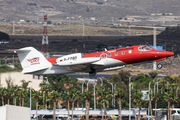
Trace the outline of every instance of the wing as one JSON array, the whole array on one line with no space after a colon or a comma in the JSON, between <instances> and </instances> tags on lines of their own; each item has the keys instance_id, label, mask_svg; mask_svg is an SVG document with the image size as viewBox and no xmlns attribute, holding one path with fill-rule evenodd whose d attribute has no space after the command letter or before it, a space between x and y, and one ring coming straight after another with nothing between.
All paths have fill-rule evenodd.
<instances>
[{"instance_id":1,"label":"wing","mask_svg":"<svg viewBox=\"0 0 180 120\"><path fill-rule=\"evenodd\" d=\"M93 57L83 58L81 53L74 53L76 54L72 54L61 57L55 60L57 61L52 65L54 65L62 67L68 67L74 71L80 71L85 69L91 65L93 63L97 62L101 60L101 58L95 57Z\"/></svg>"}]
</instances>

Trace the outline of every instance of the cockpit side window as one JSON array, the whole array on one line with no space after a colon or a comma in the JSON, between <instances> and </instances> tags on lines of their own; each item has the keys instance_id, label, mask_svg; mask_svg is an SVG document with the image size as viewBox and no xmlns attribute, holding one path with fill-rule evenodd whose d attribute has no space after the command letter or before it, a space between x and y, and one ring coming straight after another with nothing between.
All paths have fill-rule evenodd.
<instances>
[{"instance_id":1,"label":"cockpit side window","mask_svg":"<svg viewBox=\"0 0 180 120\"><path fill-rule=\"evenodd\" d=\"M142 46L138 48L140 52L141 51L149 51L153 49L147 46Z\"/></svg>"}]
</instances>

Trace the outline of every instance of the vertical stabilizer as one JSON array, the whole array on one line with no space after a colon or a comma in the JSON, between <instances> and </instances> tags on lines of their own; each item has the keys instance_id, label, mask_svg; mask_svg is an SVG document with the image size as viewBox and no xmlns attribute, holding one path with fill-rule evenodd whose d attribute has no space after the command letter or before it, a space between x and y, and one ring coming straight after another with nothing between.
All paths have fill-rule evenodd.
<instances>
[{"instance_id":1,"label":"vertical stabilizer","mask_svg":"<svg viewBox=\"0 0 180 120\"><path fill-rule=\"evenodd\" d=\"M29 73L45 69L49 68L51 65L51 63L43 56L44 55L35 49L36 48L30 47L25 47L27 48L22 48L16 51L18 55L21 65L23 69L22 73Z\"/></svg>"}]
</instances>

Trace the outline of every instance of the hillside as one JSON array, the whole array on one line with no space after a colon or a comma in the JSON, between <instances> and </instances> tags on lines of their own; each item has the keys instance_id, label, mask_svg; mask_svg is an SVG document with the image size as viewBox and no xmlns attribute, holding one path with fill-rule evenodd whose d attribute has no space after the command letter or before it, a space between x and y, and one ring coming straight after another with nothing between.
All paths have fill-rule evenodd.
<instances>
[{"instance_id":1,"label":"hillside","mask_svg":"<svg viewBox=\"0 0 180 120\"><path fill-rule=\"evenodd\" d=\"M52 1L46 0L0 0L0 18L8 19L12 20L29 19L33 19L35 20L45 12L47 12L50 17L54 20L65 19L68 17L81 16L84 18L88 17L95 17L99 20L103 21L104 20L109 20L109 23L112 18L113 17L117 18L124 17L127 15L149 15L152 13L173 13L173 15L179 15L180 7L179 8L180 1L178 0L171 0L173 1L167 0L152 0L119 0L89 0L89 2L86 1L88 0L50 0ZM74 2L69 2L72 1Z\"/></svg>"}]
</instances>

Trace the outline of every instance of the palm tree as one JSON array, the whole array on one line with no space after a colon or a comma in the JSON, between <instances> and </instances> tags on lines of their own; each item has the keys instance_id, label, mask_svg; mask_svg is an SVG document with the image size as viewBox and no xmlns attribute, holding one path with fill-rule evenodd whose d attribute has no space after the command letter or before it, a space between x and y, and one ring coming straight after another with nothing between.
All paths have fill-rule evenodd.
<instances>
[{"instance_id":1,"label":"palm tree","mask_svg":"<svg viewBox=\"0 0 180 120\"><path fill-rule=\"evenodd\" d=\"M69 102L71 98L71 96L69 92L69 90L72 86L73 88L73 84L71 84L71 79L69 77L68 79L64 84L65 89L67 90L66 94L66 98L68 101L68 119L70 119L70 109Z\"/></svg>"},{"instance_id":2,"label":"palm tree","mask_svg":"<svg viewBox=\"0 0 180 120\"><path fill-rule=\"evenodd\" d=\"M8 102L7 102L9 106L9 104L10 98L12 94L13 90L14 89L10 88L6 90L6 94L8 98Z\"/></svg>"},{"instance_id":3,"label":"palm tree","mask_svg":"<svg viewBox=\"0 0 180 120\"><path fill-rule=\"evenodd\" d=\"M134 105L135 115L135 120L136 120L136 112L137 102L138 104L137 99L138 99L137 90L135 91L133 91L132 96L131 98Z\"/></svg>"},{"instance_id":4,"label":"palm tree","mask_svg":"<svg viewBox=\"0 0 180 120\"><path fill-rule=\"evenodd\" d=\"M141 106L143 102L142 97L143 95L141 91L139 90L138 89L136 95L137 93L137 102L139 107L138 120L140 120L140 114Z\"/></svg>"},{"instance_id":5,"label":"palm tree","mask_svg":"<svg viewBox=\"0 0 180 120\"><path fill-rule=\"evenodd\" d=\"M47 101L48 93L52 91L52 88L50 84L47 84L43 86L44 91L46 94L45 93L46 97L45 109L47 109Z\"/></svg>"},{"instance_id":6,"label":"palm tree","mask_svg":"<svg viewBox=\"0 0 180 120\"><path fill-rule=\"evenodd\" d=\"M80 99L82 102L82 93L79 91L78 90L76 96L77 104L77 108L81 107L80 106L79 103L80 105Z\"/></svg>"},{"instance_id":7,"label":"palm tree","mask_svg":"<svg viewBox=\"0 0 180 120\"><path fill-rule=\"evenodd\" d=\"M58 100L60 96L61 98L61 93L56 92L58 91L53 91L50 95L51 98L53 98L53 105L54 103L53 110L53 120L56 120L55 109L56 111L56 104L57 98Z\"/></svg>"},{"instance_id":8,"label":"palm tree","mask_svg":"<svg viewBox=\"0 0 180 120\"><path fill-rule=\"evenodd\" d=\"M71 98L71 96L69 92L66 92L65 97L65 98L68 102L68 120L70 119L70 107L69 102Z\"/></svg>"},{"instance_id":9,"label":"palm tree","mask_svg":"<svg viewBox=\"0 0 180 120\"><path fill-rule=\"evenodd\" d=\"M167 81L166 80L163 80L160 82L160 86L161 84L164 89L163 91L165 92L165 86L167 83Z\"/></svg>"},{"instance_id":10,"label":"palm tree","mask_svg":"<svg viewBox=\"0 0 180 120\"><path fill-rule=\"evenodd\" d=\"M39 99L42 97L42 93L38 91L33 91L32 96L34 97L31 97L36 99L36 119L38 120L37 112Z\"/></svg>"},{"instance_id":11,"label":"palm tree","mask_svg":"<svg viewBox=\"0 0 180 120\"><path fill-rule=\"evenodd\" d=\"M161 94L159 93L155 93L157 94L153 94L152 98L153 97L154 100L155 98L155 120L156 118L156 114L157 104L157 100L158 102L161 96Z\"/></svg>"},{"instance_id":12,"label":"palm tree","mask_svg":"<svg viewBox=\"0 0 180 120\"><path fill-rule=\"evenodd\" d=\"M178 99L178 94L176 92L178 88L178 85L176 84L176 80L174 79L173 78L169 86L169 87L172 92L171 102L172 104L172 108L171 106L172 110L174 107L174 103L177 103ZM172 114L170 115L171 117L172 120ZM170 112L171 114L171 109Z\"/></svg>"},{"instance_id":13,"label":"palm tree","mask_svg":"<svg viewBox=\"0 0 180 120\"><path fill-rule=\"evenodd\" d=\"M7 85L7 89L11 88L13 86L13 82L11 77L10 76L5 80Z\"/></svg>"},{"instance_id":14,"label":"palm tree","mask_svg":"<svg viewBox=\"0 0 180 120\"><path fill-rule=\"evenodd\" d=\"M31 81L25 81L24 79L20 81L22 82L22 83L21 87L26 90L27 90L27 88L30 82L33 82Z\"/></svg>"},{"instance_id":15,"label":"palm tree","mask_svg":"<svg viewBox=\"0 0 180 120\"><path fill-rule=\"evenodd\" d=\"M165 92L164 96L163 96L165 101L168 103L168 120L170 120L170 101L172 98L172 96L173 92L169 90L166 92Z\"/></svg>"},{"instance_id":16,"label":"palm tree","mask_svg":"<svg viewBox=\"0 0 180 120\"><path fill-rule=\"evenodd\" d=\"M100 102L103 107L103 104L105 104L105 115L106 113L106 108L107 110L106 105L110 104L109 103L109 101L112 97L112 93L111 88L107 88L105 84L103 87L103 88L98 86L97 89L98 96L100 97ZM102 108L102 112L103 114L103 110ZM103 115L102 118L103 120ZM104 89L105 88L107 89Z\"/></svg>"},{"instance_id":17,"label":"palm tree","mask_svg":"<svg viewBox=\"0 0 180 120\"><path fill-rule=\"evenodd\" d=\"M151 114L151 118L152 116L152 104L151 100L153 96L153 95L152 91L154 89L155 81L153 81L151 82L152 90L151 90L150 91L150 97L149 102Z\"/></svg>"},{"instance_id":18,"label":"palm tree","mask_svg":"<svg viewBox=\"0 0 180 120\"><path fill-rule=\"evenodd\" d=\"M71 120L73 120L73 113L74 105L74 101L76 97L79 93L81 91L79 91L75 88L74 88L70 91L70 95L73 97L71 97L72 99L72 116Z\"/></svg>"},{"instance_id":19,"label":"palm tree","mask_svg":"<svg viewBox=\"0 0 180 120\"><path fill-rule=\"evenodd\" d=\"M19 105L20 106L21 106L22 96L22 89L20 89L17 95L18 95Z\"/></svg>"},{"instance_id":20,"label":"palm tree","mask_svg":"<svg viewBox=\"0 0 180 120\"><path fill-rule=\"evenodd\" d=\"M90 100L92 97L92 92L89 91L85 89L84 92L83 96L84 98L85 100L86 98L86 112L87 110L86 116L86 120L90 119L89 118L89 112ZM88 105L88 106L87 107L87 105Z\"/></svg>"},{"instance_id":21,"label":"palm tree","mask_svg":"<svg viewBox=\"0 0 180 120\"><path fill-rule=\"evenodd\" d=\"M13 95L12 93L14 105L16 106L16 97L18 93L19 89L19 87L20 86L16 85L12 87L13 91Z\"/></svg>"},{"instance_id":22,"label":"palm tree","mask_svg":"<svg viewBox=\"0 0 180 120\"><path fill-rule=\"evenodd\" d=\"M21 89L21 93L22 101L22 108L24 105L24 99L27 95L27 91L25 89Z\"/></svg>"},{"instance_id":23,"label":"palm tree","mask_svg":"<svg viewBox=\"0 0 180 120\"><path fill-rule=\"evenodd\" d=\"M4 88L0 88L0 94L2 102L2 106L4 106L4 96L6 96L6 89Z\"/></svg>"},{"instance_id":24,"label":"palm tree","mask_svg":"<svg viewBox=\"0 0 180 120\"><path fill-rule=\"evenodd\" d=\"M45 92L44 87L45 85L46 87L46 83L47 82L43 81L39 84L40 87L40 91L41 89L43 96L44 94L44 90ZM44 108L44 100L43 102L43 110Z\"/></svg>"},{"instance_id":25,"label":"palm tree","mask_svg":"<svg viewBox=\"0 0 180 120\"><path fill-rule=\"evenodd\" d=\"M123 88L122 90L118 84L117 87L115 91L114 90L116 96L117 94L118 97L119 108L119 112L120 120L121 120L121 107L122 109L121 104L121 100L124 95L124 93Z\"/></svg>"},{"instance_id":26,"label":"palm tree","mask_svg":"<svg viewBox=\"0 0 180 120\"><path fill-rule=\"evenodd\" d=\"M45 105L45 109L47 109L47 101L48 93L53 90L52 89L51 85L46 83L47 82L42 81L39 86L41 87L41 90L43 94L45 92L46 97L45 100L46 101ZM44 106L43 107L44 109Z\"/></svg>"}]
</instances>

